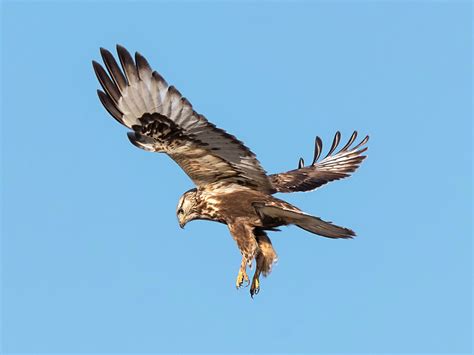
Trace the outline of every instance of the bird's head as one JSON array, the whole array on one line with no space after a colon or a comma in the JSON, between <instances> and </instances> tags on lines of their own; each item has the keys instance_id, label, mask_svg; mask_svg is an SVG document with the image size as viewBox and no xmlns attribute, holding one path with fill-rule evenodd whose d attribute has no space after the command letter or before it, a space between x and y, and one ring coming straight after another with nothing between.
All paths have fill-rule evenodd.
<instances>
[{"instance_id":1,"label":"bird's head","mask_svg":"<svg viewBox=\"0 0 474 355\"><path fill-rule=\"evenodd\" d=\"M182 195L178 203L176 212L179 224L182 229L189 222L200 217L196 208L197 206L197 189L193 189L189 190Z\"/></svg>"}]
</instances>

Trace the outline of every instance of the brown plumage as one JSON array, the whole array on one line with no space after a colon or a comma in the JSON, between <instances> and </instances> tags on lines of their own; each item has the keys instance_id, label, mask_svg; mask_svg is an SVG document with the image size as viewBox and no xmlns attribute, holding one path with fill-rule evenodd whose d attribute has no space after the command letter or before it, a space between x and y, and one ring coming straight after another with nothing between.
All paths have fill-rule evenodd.
<instances>
[{"instance_id":1,"label":"brown plumage","mask_svg":"<svg viewBox=\"0 0 474 355\"><path fill-rule=\"evenodd\" d=\"M338 131L325 158L319 161L322 149L322 140L316 136L314 157L310 166L304 166L304 159L300 159L297 169L277 174L267 175L254 154L241 142L233 136L218 128L194 110L190 102L181 95L177 89L169 85L157 72L152 70L145 58L136 52L135 61L125 48L116 46L122 69L109 51L100 49L107 71L98 63L93 61L94 70L104 91L98 90L99 99L110 114L119 122L130 129L128 136L133 145L148 151L166 153L183 169L197 187L186 192L180 199L177 209L178 220L181 227L192 220L200 219L216 221L227 225L242 254L242 260L236 282L237 287L250 281L245 271L256 260L256 270L252 280L250 291L252 298L260 289L260 275L268 276L277 257L266 232L285 225L293 224L312 233L331 238L352 238L355 234L352 230L337 226L305 213L289 203L271 196L277 192L310 191L332 181L347 177L356 170L365 158L367 136L356 147L351 147L358 135L355 131L343 148L333 155L342 137Z\"/></svg>"}]
</instances>

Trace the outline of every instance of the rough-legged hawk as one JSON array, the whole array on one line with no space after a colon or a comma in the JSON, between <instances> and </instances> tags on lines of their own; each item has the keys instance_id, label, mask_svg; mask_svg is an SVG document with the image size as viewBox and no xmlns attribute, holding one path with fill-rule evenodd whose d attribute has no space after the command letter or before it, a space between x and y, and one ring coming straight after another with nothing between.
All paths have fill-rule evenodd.
<instances>
[{"instance_id":1,"label":"rough-legged hawk","mask_svg":"<svg viewBox=\"0 0 474 355\"><path fill-rule=\"evenodd\" d=\"M137 52L134 60L125 48L117 46L121 69L109 51L101 48L101 54L107 71L98 63L94 61L93 66L98 79L104 91L98 90L100 100L110 114L119 122L130 129L127 136L134 145L147 151L167 153L183 170L198 187L188 191L180 198L176 213L181 227L191 220L202 219L223 223L227 225L242 254L242 260L236 282L238 289L245 282L250 284L246 269L256 260L256 268L250 290L251 297L259 292L260 286L259 278L261 273L266 277L277 257L266 231L273 230L279 226L293 224L311 233L330 238L350 238L356 235L352 230L337 226L305 213L292 205L271 195L275 193L313 190L331 181L347 177L358 168L365 157L362 153L366 150L367 136L358 144L352 147L358 132L353 133L348 142L339 151L335 152L342 136L337 132L327 155L321 160L322 140L316 136L314 157L310 165L306 166L301 158L297 169L277 174L267 175L254 154L240 141L208 121L204 116L194 111L192 105L174 86L170 86L157 72L152 70L145 58Z\"/></svg>"}]
</instances>

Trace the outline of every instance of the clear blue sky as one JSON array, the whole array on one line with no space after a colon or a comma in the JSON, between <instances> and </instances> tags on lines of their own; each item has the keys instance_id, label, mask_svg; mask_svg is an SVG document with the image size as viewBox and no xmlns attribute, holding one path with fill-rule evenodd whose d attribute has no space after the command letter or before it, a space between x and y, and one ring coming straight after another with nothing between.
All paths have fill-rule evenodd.
<instances>
[{"instance_id":1,"label":"clear blue sky","mask_svg":"<svg viewBox=\"0 0 474 355\"><path fill-rule=\"evenodd\" d=\"M2 346L4 352L274 352L392 352L471 352L472 238L472 65L471 2L376 2L174 2L80 2L69 4L57 2L3 2L2 7L2 294ZM271 236L280 259L271 276L263 281L261 293L252 301L246 289L235 291L234 283L241 257L224 224L197 221L180 230L174 211L180 195L193 184L168 157L138 150L127 141L126 131L105 112L96 95L97 83L90 61L99 58L99 46L114 49L116 42L145 55L154 68L186 96L200 113L246 142L270 173L297 167L298 157L312 158L314 135L320 135L327 144L338 129L346 139L354 129L371 136L368 159L351 179L333 183L313 193L280 195L304 210L358 231L358 238L349 241L322 239L291 226Z\"/></svg>"}]
</instances>

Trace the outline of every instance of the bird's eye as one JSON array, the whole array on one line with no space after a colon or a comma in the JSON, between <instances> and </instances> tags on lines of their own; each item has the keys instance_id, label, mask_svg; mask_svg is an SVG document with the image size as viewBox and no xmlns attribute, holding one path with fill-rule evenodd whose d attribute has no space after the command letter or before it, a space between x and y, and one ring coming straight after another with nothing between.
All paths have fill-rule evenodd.
<instances>
[{"instance_id":1,"label":"bird's eye","mask_svg":"<svg viewBox=\"0 0 474 355\"><path fill-rule=\"evenodd\" d=\"M184 212L182 208L180 208L177 213L178 213L178 215L185 213Z\"/></svg>"}]
</instances>

